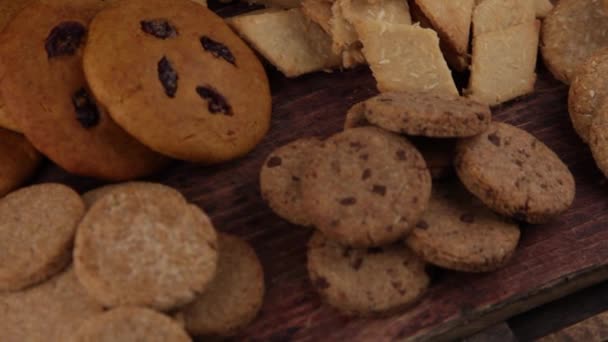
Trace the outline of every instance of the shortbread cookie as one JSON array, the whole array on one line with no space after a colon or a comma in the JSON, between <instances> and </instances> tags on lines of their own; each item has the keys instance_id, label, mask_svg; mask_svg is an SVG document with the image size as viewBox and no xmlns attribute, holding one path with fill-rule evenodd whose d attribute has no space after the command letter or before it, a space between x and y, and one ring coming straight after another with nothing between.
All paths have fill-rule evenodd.
<instances>
[{"instance_id":1,"label":"shortbread cookie","mask_svg":"<svg viewBox=\"0 0 608 342\"><path fill-rule=\"evenodd\" d=\"M534 4L535 12L537 18L545 18L551 11L554 7L553 3L549 0L533 0Z\"/></svg>"},{"instance_id":2,"label":"shortbread cookie","mask_svg":"<svg viewBox=\"0 0 608 342\"><path fill-rule=\"evenodd\" d=\"M495 214L467 192L460 184L439 184L434 188L428 209L406 240L407 245L424 260L441 267L458 271L471 272L488 272L493 271L505 265L516 250L520 235L518 224L509 222Z\"/></svg>"},{"instance_id":3,"label":"shortbread cookie","mask_svg":"<svg viewBox=\"0 0 608 342\"><path fill-rule=\"evenodd\" d=\"M352 128L361 127L370 125L365 116L365 109L364 102L360 102L352 106L348 111L346 115L344 124L343 128L344 130Z\"/></svg>"},{"instance_id":4,"label":"shortbread cookie","mask_svg":"<svg viewBox=\"0 0 608 342\"><path fill-rule=\"evenodd\" d=\"M593 119L599 111L608 94L608 77L604 76L608 74L608 48L604 48L599 50L587 60L580 65L576 74L573 79L569 90L568 103L568 108L571 120L574 128L583 141L589 142L589 132Z\"/></svg>"},{"instance_id":5,"label":"shortbread cookie","mask_svg":"<svg viewBox=\"0 0 608 342\"><path fill-rule=\"evenodd\" d=\"M255 318L263 303L264 291L264 275L262 267L255 252L248 243L235 236L220 233L219 238L220 253L218 263L217 274L207 290L179 312L185 322L186 331L194 335L229 336L234 334L249 324Z\"/></svg>"},{"instance_id":6,"label":"shortbread cookie","mask_svg":"<svg viewBox=\"0 0 608 342\"><path fill-rule=\"evenodd\" d=\"M390 131L410 135L440 138L467 137L479 134L486 130L490 123L492 117L490 109L487 105L461 97L434 93L409 92L405 93L384 93L366 100L363 104L366 118L372 124Z\"/></svg>"},{"instance_id":7,"label":"shortbread cookie","mask_svg":"<svg viewBox=\"0 0 608 342\"><path fill-rule=\"evenodd\" d=\"M342 246L324 237L321 233L317 232L313 236L308 245L308 272L313 286L325 301L347 315L363 316L395 312L414 304L425 293L430 281L425 271L425 264L401 243L389 246L361 249L356 249Z\"/></svg>"},{"instance_id":8,"label":"shortbread cookie","mask_svg":"<svg viewBox=\"0 0 608 342\"><path fill-rule=\"evenodd\" d=\"M268 156L262 167L260 174L260 181L261 195L275 213L293 224L304 226L310 226L312 223L307 212L304 210L302 199L301 180L304 174L305 169L308 165L309 161L314 154L316 149L322 142L316 138L304 138L292 142L277 149Z\"/></svg>"},{"instance_id":9,"label":"shortbread cookie","mask_svg":"<svg viewBox=\"0 0 608 342\"><path fill-rule=\"evenodd\" d=\"M129 135L112 120L105 109L97 106L93 95L89 92L82 69L82 52L87 35L88 25L93 16L112 1L92 0L75 1L67 0L46 0L32 2L6 27L0 38L0 56L6 72L0 79L0 90L8 110L26 136L36 148L67 171L81 175L113 180L123 180L136 178L155 172L167 163L166 159L145 147ZM124 83L113 80L112 87Z\"/></svg>"},{"instance_id":10,"label":"shortbread cookie","mask_svg":"<svg viewBox=\"0 0 608 342\"><path fill-rule=\"evenodd\" d=\"M149 309L134 307L121 307L102 313L90 318L81 324L68 341L73 342L130 342L135 341L158 342L190 342L191 339L182 327L178 323L167 316Z\"/></svg>"},{"instance_id":11,"label":"shortbread cookie","mask_svg":"<svg viewBox=\"0 0 608 342\"><path fill-rule=\"evenodd\" d=\"M604 174L608 176L608 102L604 102L604 104L596 111L589 130L589 145L597 165Z\"/></svg>"},{"instance_id":12,"label":"shortbread cookie","mask_svg":"<svg viewBox=\"0 0 608 342\"><path fill-rule=\"evenodd\" d=\"M567 210L573 202L575 191L574 179L568 168L551 149L527 132L508 124L495 122L486 132L476 137L463 140L458 143L455 160L455 168L461 180L469 191L498 213L531 223L544 223Z\"/></svg>"},{"instance_id":13,"label":"shortbread cookie","mask_svg":"<svg viewBox=\"0 0 608 342\"><path fill-rule=\"evenodd\" d=\"M217 239L215 231L207 216L198 208L187 204L183 197L167 187L155 183L144 187L121 187L102 197L91 207L78 227L74 255L75 268L79 279L92 296L107 307L126 305L148 306L160 310L168 310L188 303L205 290L215 273L217 258Z\"/></svg>"},{"instance_id":14,"label":"shortbread cookie","mask_svg":"<svg viewBox=\"0 0 608 342\"><path fill-rule=\"evenodd\" d=\"M427 206L431 187L431 178L423 158L413 145L404 138L373 127L362 127L347 130L337 134L325 141L317 153L312 158L302 180L303 203L314 225L330 238L347 245L362 247L383 245L400 239L411 230Z\"/></svg>"},{"instance_id":15,"label":"shortbread cookie","mask_svg":"<svg viewBox=\"0 0 608 342\"><path fill-rule=\"evenodd\" d=\"M31 177L37 169L40 164L42 157L25 137L20 134L10 131L6 129L0 128L0 198L19 187Z\"/></svg>"},{"instance_id":16,"label":"shortbread cookie","mask_svg":"<svg viewBox=\"0 0 608 342\"><path fill-rule=\"evenodd\" d=\"M332 43L332 49L334 53L341 54L345 50L352 48L358 43L358 38L356 30L350 22L346 20L340 1L334 1L331 8L332 15L330 21L330 32Z\"/></svg>"},{"instance_id":17,"label":"shortbread cookie","mask_svg":"<svg viewBox=\"0 0 608 342\"><path fill-rule=\"evenodd\" d=\"M44 283L31 287L19 292L0 293L0 329L3 341L19 342L23 341L32 342L67 341L70 336L83 321L103 311L103 307L93 300L78 281L71 266L65 271L55 276Z\"/></svg>"},{"instance_id":18,"label":"shortbread cookie","mask_svg":"<svg viewBox=\"0 0 608 342\"><path fill-rule=\"evenodd\" d=\"M69 263L75 234L77 226L84 214L84 205L79 195L71 189L63 185L48 183L24 188L8 195L0 200L0 291L13 290L18 290L37 283L48 278L61 270Z\"/></svg>"},{"instance_id":19,"label":"shortbread cookie","mask_svg":"<svg viewBox=\"0 0 608 342\"><path fill-rule=\"evenodd\" d=\"M473 13L473 38L482 34L506 30L512 27L527 23L531 23L535 21L535 12L533 0L485 0L476 7Z\"/></svg>"},{"instance_id":20,"label":"shortbread cookie","mask_svg":"<svg viewBox=\"0 0 608 342\"><path fill-rule=\"evenodd\" d=\"M543 22L542 39L541 49L546 66L558 80L568 84L572 81L578 66L599 49L608 46L608 10L603 7L601 0L560 0L552 11L546 17Z\"/></svg>"},{"instance_id":21,"label":"shortbread cookie","mask_svg":"<svg viewBox=\"0 0 608 342\"><path fill-rule=\"evenodd\" d=\"M307 73L329 69L339 66L341 62L340 56L332 51L331 44L331 37L317 24L309 20L300 9L290 9L292 10L250 15L246 14L228 19L228 23L233 27L235 31L265 58L287 77L296 77Z\"/></svg>"}]
</instances>

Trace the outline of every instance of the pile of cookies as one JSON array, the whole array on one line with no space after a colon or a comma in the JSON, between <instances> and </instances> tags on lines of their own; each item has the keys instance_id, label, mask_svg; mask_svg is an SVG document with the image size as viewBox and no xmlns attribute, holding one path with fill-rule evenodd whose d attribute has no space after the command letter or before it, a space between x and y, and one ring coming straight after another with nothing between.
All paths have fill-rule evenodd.
<instances>
[{"instance_id":1,"label":"pile of cookies","mask_svg":"<svg viewBox=\"0 0 608 342\"><path fill-rule=\"evenodd\" d=\"M490 272L504 266L515 252L520 236L520 223L541 224L556 218L571 206L575 193L575 181L568 168L552 150L527 132L505 123L493 122L489 106L463 97L426 93L384 93L357 104L348 112L344 131L323 140L316 138L300 139L281 147L268 156L260 174L261 194L268 204L278 215L296 225L313 226L316 230L308 245L308 269L312 284L328 303L348 315L365 315L390 313L411 305L421 298L431 281L425 269L427 264L461 272ZM458 179L451 177L454 169Z\"/></svg>"},{"instance_id":2,"label":"pile of cookies","mask_svg":"<svg viewBox=\"0 0 608 342\"><path fill-rule=\"evenodd\" d=\"M81 196L66 186L49 183L23 188L0 199L0 331L4 341L190 341L190 335L227 336L235 334L255 318L262 305L264 293L264 277L261 265L254 251L248 243L232 235L217 232L205 213L174 189L155 183L125 183L97 189Z\"/></svg>"},{"instance_id":3,"label":"pile of cookies","mask_svg":"<svg viewBox=\"0 0 608 342\"><path fill-rule=\"evenodd\" d=\"M5 189L13 189L32 173L40 159L36 149L70 173L114 181L129 180L148 175L167 165L170 158L205 163L217 163L237 158L249 152L265 135L269 127L271 108L270 90L264 68L252 50L216 15L201 4L189 0L167 1L130 0L124 1L93 0L79 1L57 0L13 1L0 1L2 8L0 25L5 26L0 37L0 128L0 150L14 150L2 156L1 165L9 165L0 185L0 195L5 194ZM22 132L24 137L7 130Z\"/></svg>"}]
</instances>

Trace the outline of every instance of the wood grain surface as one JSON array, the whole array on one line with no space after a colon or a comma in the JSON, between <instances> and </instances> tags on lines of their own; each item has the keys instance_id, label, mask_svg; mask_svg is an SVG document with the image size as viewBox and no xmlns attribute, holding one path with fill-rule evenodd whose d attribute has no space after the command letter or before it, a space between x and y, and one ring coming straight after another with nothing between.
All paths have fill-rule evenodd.
<instances>
[{"instance_id":1,"label":"wood grain surface","mask_svg":"<svg viewBox=\"0 0 608 342\"><path fill-rule=\"evenodd\" d=\"M313 136L327 136L340 131L346 110L353 104L376 93L374 81L367 68L329 74L320 73L289 80L270 70L274 104L271 130L260 146L245 158L217 166L206 166L177 162L164 172L149 179L176 187L191 201L199 205L209 213L218 230L237 234L251 241L260 256L266 271L267 293L264 307L259 318L237 340L266 341L372 341L444 339L471 333L528 309L608 278L608 201L606 182L595 166L588 149L575 135L569 121L567 111L567 88L556 81L541 67L537 88L534 94L494 109L495 119L513 124L530 131L552 148L569 166L577 179L577 195L573 208L557 220L545 225L524 227L521 245L515 257L506 268L491 274L473 275L442 271L436 272L431 290L419 305L400 315L379 319L348 319L322 303L309 283L305 266L305 245L312 231L291 225L274 215L259 196L258 174L265 157L275 148L300 137ZM100 182L71 176L51 165L46 165L35 182L56 181L68 184L82 191L98 186Z\"/></svg>"}]
</instances>

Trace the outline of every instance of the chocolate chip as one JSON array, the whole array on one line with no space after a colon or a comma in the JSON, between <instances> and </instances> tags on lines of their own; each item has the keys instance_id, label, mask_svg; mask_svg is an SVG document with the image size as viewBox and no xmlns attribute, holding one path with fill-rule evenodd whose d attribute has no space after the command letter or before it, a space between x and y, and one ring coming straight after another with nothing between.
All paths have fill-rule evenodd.
<instances>
[{"instance_id":1,"label":"chocolate chip","mask_svg":"<svg viewBox=\"0 0 608 342\"><path fill-rule=\"evenodd\" d=\"M272 168L280 166L282 163L282 158L277 156L272 156L268 161L266 165L268 168Z\"/></svg>"},{"instance_id":2,"label":"chocolate chip","mask_svg":"<svg viewBox=\"0 0 608 342\"><path fill-rule=\"evenodd\" d=\"M178 87L178 83L179 77L177 73L170 62L164 55L158 63L157 67L158 77L164 89L166 95L170 98L174 98Z\"/></svg>"},{"instance_id":3,"label":"chocolate chip","mask_svg":"<svg viewBox=\"0 0 608 342\"><path fill-rule=\"evenodd\" d=\"M381 185L374 185L372 191L372 192L381 196L385 196L386 194L386 187Z\"/></svg>"},{"instance_id":4,"label":"chocolate chip","mask_svg":"<svg viewBox=\"0 0 608 342\"><path fill-rule=\"evenodd\" d=\"M355 205L357 201L356 198L352 197L348 197L340 200L339 203L344 206L350 206Z\"/></svg>"},{"instance_id":5,"label":"chocolate chip","mask_svg":"<svg viewBox=\"0 0 608 342\"><path fill-rule=\"evenodd\" d=\"M297 182L299 182L301 179L298 177L294 176L290 177L292 178L292 181Z\"/></svg>"},{"instance_id":6,"label":"chocolate chip","mask_svg":"<svg viewBox=\"0 0 608 342\"><path fill-rule=\"evenodd\" d=\"M362 175L362 180L365 180L371 177L372 173L370 169L365 169Z\"/></svg>"},{"instance_id":7,"label":"chocolate chip","mask_svg":"<svg viewBox=\"0 0 608 342\"><path fill-rule=\"evenodd\" d=\"M379 254L384 252L384 249L380 247L371 247L367 249L367 254Z\"/></svg>"},{"instance_id":8,"label":"chocolate chip","mask_svg":"<svg viewBox=\"0 0 608 342\"><path fill-rule=\"evenodd\" d=\"M398 150L396 153L396 155L397 159L403 161L407 160L407 155L405 151L403 150Z\"/></svg>"},{"instance_id":9,"label":"chocolate chip","mask_svg":"<svg viewBox=\"0 0 608 342\"><path fill-rule=\"evenodd\" d=\"M205 51L210 52L213 56L217 58L221 58L225 60L231 64L236 65L236 61L235 58L227 46L210 38L206 36L202 36L200 41Z\"/></svg>"},{"instance_id":10,"label":"chocolate chip","mask_svg":"<svg viewBox=\"0 0 608 342\"><path fill-rule=\"evenodd\" d=\"M519 160L514 160L514 163L519 167L523 167L523 162Z\"/></svg>"},{"instance_id":11,"label":"chocolate chip","mask_svg":"<svg viewBox=\"0 0 608 342\"><path fill-rule=\"evenodd\" d=\"M177 29L172 25L165 19L154 19L150 20L141 20L140 24L142 31L155 37L161 39L166 39L176 37L178 34Z\"/></svg>"},{"instance_id":12,"label":"chocolate chip","mask_svg":"<svg viewBox=\"0 0 608 342\"><path fill-rule=\"evenodd\" d=\"M470 213L465 213L460 216L460 221L464 222L465 223L474 223L475 219L475 218L474 214Z\"/></svg>"},{"instance_id":13,"label":"chocolate chip","mask_svg":"<svg viewBox=\"0 0 608 342\"><path fill-rule=\"evenodd\" d=\"M223 96L210 86L197 86L196 90L200 97L208 102L208 109L211 114L221 114L229 116L233 116L232 108L228 103L225 97Z\"/></svg>"},{"instance_id":14,"label":"chocolate chip","mask_svg":"<svg viewBox=\"0 0 608 342\"><path fill-rule=\"evenodd\" d=\"M362 160L367 161L369 157L369 155L367 154L362 154L358 157Z\"/></svg>"},{"instance_id":15,"label":"chocolate chip","mask_svg":"<svg viewBox=\"0 0 608 342\"><path fill-rule=\"evenodd\" d=\"M425 230L429 228L429 226L427 222L423 220L419 221L416 225L416 229L417 228Z\"/></svg>"},{"instance_id":16,"label":"chocolate chip","mask_svg":"<svg viewBox=\"0 0 608 342\"><path fill-rule=\"evenodd\" d=\"M394 289L402 296L406 294L406 290L402 288L404 287L403 286L402 282L398 281L392 281L391 284Z\"/></svg>"},{"instance_id":17,"label":"chocolate chip","mask_svg":"<svg viewBox=\"0 0 608 342\"><path fill-rule=\"evenodd\" d=\"M363 145L359 142L351 142L350 145L350 147L358 151L359 150L363 148Z\"/></svg>"},{"instance_id":18,"label":"chocolate chip","mask_svg":"<svg viewBox=\"0 0 608 342\"><path fill-rule=\"evenodd\" d=\"M391 103L394 101L390 98L385 98L381 97L377 99L379 102L386 103Z\"/></svg>"},{"instance_id":19,"label":"chocolate chip","mask_svg":"<svg viewBox=\"0 0 608 342\"><path fill-rule=\"evenodd\" d=\"M314 286L318 289L323 290L328 289L330 286L329 282L323 277L317 277L314 282Z\"/></svg>"},{"instance_id":20,"label":"chocolate chip","mask_svg":"<svg viewBox=\"0 0 608 342\"><path fill-rule=\"evenodd\" d=\"M59 24L52 29L45 42L45 47L48 59L61 56L69 56L74 55L83 42L86 32L85 26L78 22L72 21L67 21Z\"/></svg>"},{"instance_id":21,"label":"chocolate chip","mask_svg":"<svg viewBox=\"0 0 608 342\"><path fill-rule=\"evenodd\" d=\"M85 88L81 88L75 92L72 97L72 103L75 109L76 114L76 118L84 128L91 128L95 126L99 123L100 119L100 114L95 102L91 97Z\"/></svg>"},{"instance_id":22,"label":"chocolate chip","mask_svg":"<svg viewBox=\"0 0 608 342\"><path fill-rule=\"evenodd\" d=\"M487 138L493 144L498 147L500 147L501 142L500 137L495 133L491 133L493 134L489 134Z\"/></svg>"},{"instance_id":23,"label":"chocolate chip","mask_svg":"<svg viewBox=\"0 0 608 342\"><path fill-rule=\"evenodd\" d=\"M363 258L362 257L358 257L351 261L351 267L355 270L359 270L362 266L363 262Z\"/></svg>"}]
</instances>

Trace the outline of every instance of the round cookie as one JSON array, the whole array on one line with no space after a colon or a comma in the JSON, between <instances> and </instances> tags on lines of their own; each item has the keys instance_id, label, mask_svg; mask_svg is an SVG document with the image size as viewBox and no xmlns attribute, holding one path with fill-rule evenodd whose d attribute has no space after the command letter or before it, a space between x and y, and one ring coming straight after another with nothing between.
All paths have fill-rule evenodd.
<instances>
[{"instance_id":1,"label":"round cookie","mask_svg":"<svg viewBox=\"0 0 608 342\"><path fill-rule=\"evenodd\" d=\"M505 265L516 250L520 236L519 228L517 224L509 222L495 214L464 190L461 185L451 184L441 184L434 188L429 207L415 228L406 240L407 246L427 262L452 270L468 272L488 272L493 271Z\"/></svg>"},{"instance_id":2,"label":"round cookie","mask_svg":"<svg viewBox=\"0 0 608 342\"><path fill-rule=\"evenodd\" d=\"M167 160L139 143L113 122L104 109L97 106L93 97L88 91L82 68L82 51L87 33L87 25L94 15L110 1L98 0L45 0L31 3L6 27L0 38L1 61L5 70L0 78L0 91L9 113L35 147L67 171L80 175L113 180L126 180L150 174L166 164Z\"/></svg>"},{"instance_id":3,"label":"round cookie","mask_svg":"<svg viewBox=\"0 0 608 342\"><path fill-rule=\"evenodd\" d=\"M217 239L215 231L207 216L197 207L187 204L183 197L173 189L157 184L147 186L121 187L102 197L91 207L78 227L74 253L75 270L81 282L93 297L108 307L127 305L147 306L160 310L168 310L188 303L205 290L215 273L217 260Z\"/></svg>"},{"instance_id":4,"label":"round cookie","mask_svg":"<svg viewBox=\"0 0 608 342\"><path fill-rule=\"evenodd\" d=\"M604 104L597 110L592 122L589 133L589 145L594 158L597 165L606 177L608 177L608 102L604 102Z\"/></svg>"},{"instance_id":5,"label":"round cookie","mask_svg":"<svg viewBox=\"0 0 608 342\"><path fill-rule=\"evenodd\" d=\"M541 37L541 49L544 61L547 67L557 79L567 84L572 81L579 65L599 49L608 46L608 22L607 18L608 14L601 1L595 0L560 0L555 7L545 18L543 22Z\"/></svg>"},{"instance_id":6,"label":"round cookie","mask_svg":"<svg viewBox=\"0 0 608 342\"><path fill-rule=\"evenodd\" d=\"M430 172L433 179L442 179L450 176L453 172L453 160L456 141L452 139L433 139L421 137L413 137L412 142L422 155Z\"/></svg>"},{"instance_id":7,"label":"round cookie","mask_svg":"<svg viewBox=\"0 0 608 342\"><path fill-rule=\"evenodd\" d=\"M360 127L369 126L370 124L365 116L365 109L364 102L360 102L351 107L348 111L346 115L343 129L346 130L352 128Z\"/></svg>"},{"instance_id":8,"label":"round cookie","mask_svg":"<svg viewBox=\"0 0 608 342\"><path fill-rule=\"evenodd\" d=\"M608 78L604 76L608 74L608 48L598 51L583 63L579 67L577 72L574 77L569 90L568 103L569 114L574 128L583 141L589 142L589 132L593 118L596 114L607 97L608 93L605 89L608 88Z\"/></svg>"},{"instance_id":9,"label":"round cookie","mask_svg":"<svg viewBox=\"0 0 608 342\"><path fill-rule=\"evenodd\" d=\"M18 292L12 292L0 293L0 329L3 341L22 341L33 342L66 341L69 337L83 321L103 311L103 307L93 300L78 281L72 267L43 283Z\"/></svg>"},{"instance_id":10,"label":"round cookie","mask_svg":"<svg viewBox=\"0 0 608 342\"><path fill-rule=\"evenodd\" d=\"M486 132L476 137L460 141L456 147L455 168L465 187L494 211L513 218L531 223L543 223L567 210L573 202L575 191L575 180L568 168L551 149L527 132L513 126L503 123L494 122Z\"/></svg>"},{"instance_id":11,"label":"round cookie","mask_svg":"<svg viewBox=\"0 0 608 342\"><path fill-rule=\"evenodd\" d=\"M271 108L271 99L268 81L262 65L250 48L213 12L189 0L166 1L162 0L136 0L122 2L101 12L93 21L85 50L84 65L86 75L94 94L121 126L151 148L164 154L180 159L198 162L215 163L233 159L249 152L264 136L269 128Z\"/></svg>"},{"instance_id":12,"label":"round cookie","mask_svg":"<svg viewBox=\"0 0 608 342\"><path fill-rule=\"evenodd\" d=\"M42 157L23 135L0 128L0 197L1 197L21 186L25 182L34 174L41 162Z\"/></svg>"},{"instance_id":13,"label":"round cookie","mask_svg":"<svg viewBox=\"0 0 608 342\"><path fill-rule=\"evenodd\" d=\"M206 291L180 311L180 316L184 318L186 330L192 335L223 336L231 336L249 324L255 318L263 304L264 290L264 275L262 266L255 252L248 243L238 237L226 234L219 234L219 247L220 251L216 276Z\"/></svg>"},{"instance_id":14,"label":"round cookie","mask_svg":"<svg viewBox=\"0 0 608 342\"><path fill-rule=\"evenodd\" d=\"M189 342L192 340L185 331L178 323L167 316L146 308L134 307L120 307L95 316L82 323L69 340L71 342L128 342L135 341L158 342Z\"/></svg>"},{"instance_id":15,"label":"round cookie","mask_svg":"<svg viewBox=\"0 0 608 342\"><path fill-rule=\"evenodd\" d=\"M390 131L409 135L439 138L468 137L479 134L486 130L490 123L492 115L489 106L463 97L455 96L439 95L431 93L417 93L384 93L366 100L363 104L366 118L372 124Z\"/></svg>"},{"instance_id":16,"label":"round cookie","mask_svg":"<svg viewBox=\"0 0 608 342\"><path fill-rule=\"evenodd\" d=\"M279 148L271 153L265 161L260 173L260 181L261 195L275 213L293 224L304 226L308 226L312 225L309 216L303 206L302 200L301 179L312 155L315 149L320 146L321 142L318 138L304 138L292 142Z\"/></svg>"},{"instance_id":17,"label":"round cookie","mask_svg":"<svg viewBox=\"0 0 608 342\"><path fill-rule=\"evenodd\" d=\"M330 238L346 245L361 247L378 246L393 242L401 238L411 230L427 207L431 189L431 177L422 156L406 139L373 127L362 127L350 129L335 135L324 142L316 155L311 160L302 180L302 190L304 207L310 216L314 225Z\"/></svg>"},{"instance_id":18,"label":"round cookie","mask_svg":"<svg viewBox=\"0 0 608 342\"><path fill-rule=\"evenodd\" d=\"M413 253L400 243L394 245L364 249L355 249L337 244L318 232L313 235L308 245L307 264L310 279L313 285L322 298L331 305L347 315L364 316L376 314L391 313L405 308L413 304L420 299L428 287L430 282L429 278L425 271L425 264Z\"/></svg>"},{"instance_id":19,"label":"round cookie","mask_svg":"<svg viewBox=\"0 0 608 342\"><path fill-rule=\"evenodd\" d=\"M63 185L48 183L24 188L8 195L0 200L0 291L11 291L18 290L37 283L48 278L62 269L69 263L72 250L73 241L77 226L84 214L84 205L79 195L71 189Z\"/></svg>"}]
</instances>

